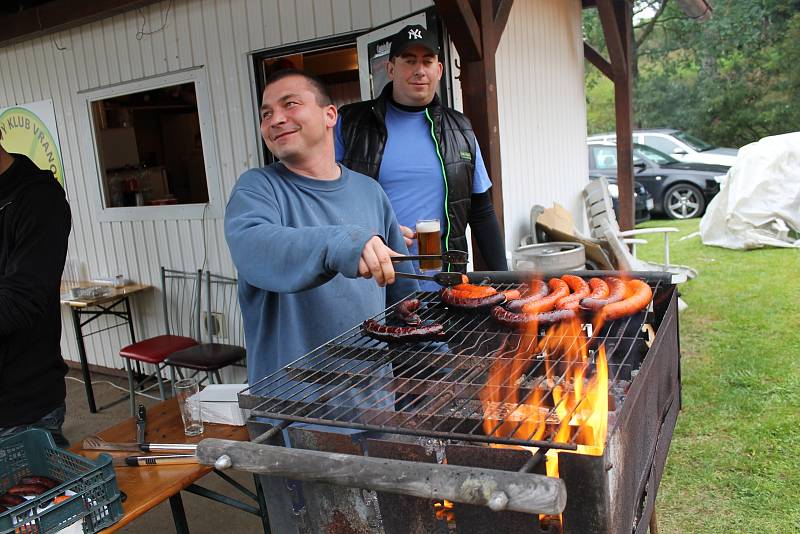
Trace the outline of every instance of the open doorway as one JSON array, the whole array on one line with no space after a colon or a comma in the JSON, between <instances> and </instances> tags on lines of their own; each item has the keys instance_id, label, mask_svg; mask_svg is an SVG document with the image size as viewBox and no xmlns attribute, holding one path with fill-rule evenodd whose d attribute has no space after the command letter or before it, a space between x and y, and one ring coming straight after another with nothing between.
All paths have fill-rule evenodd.
<instances>
[{"instance_id":1,"label":"open doorway","mask_svg":"<svg viewBox=\"0 0 800 534\"><path fill-rule=\"evenodd\" d=\"M308 71L318 76L326 84L337 108L350 103L360 101L360 92L358 62L355 34L349 34L329 40L319 41L305 45L305 49L295 47L273 50L254 55L254 63L257 87L257 102L260 103L266 79L274 72L288 68L296 68ZM262 142L265 164L271 164L275 159ZM258 105L254 112L258 115Z\"/></svg>"}]
</instances>

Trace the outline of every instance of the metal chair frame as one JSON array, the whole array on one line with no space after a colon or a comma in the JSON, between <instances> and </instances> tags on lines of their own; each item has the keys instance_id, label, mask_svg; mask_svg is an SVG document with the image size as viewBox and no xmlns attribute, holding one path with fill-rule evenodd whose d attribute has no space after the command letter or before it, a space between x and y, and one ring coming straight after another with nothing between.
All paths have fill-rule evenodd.
<instances>
[{"instance_id":1,"label":"metal chair frame","mask_svg":"<svg viewBox=\"0 0 800 534\"><path fill-rule=\"evenodd\" d=\"M196 339L202 343L219 343L224 340L229 344L244 347L243 322L238 300L238 282L237 278L214 274L209 271L202 272L198 271L199 275L202 279L202 285L204 290L206 335L203 340L201 327L203 320L201 312L197 312L197 334ZM199 381L202 382L207 380L209 384L214 383L223 383L221 373L217 370L212 372L206 372L206 376ZM224 319L224 331L229 334L223 339L215 325L215 314L221 314ZM177 378L184 378L184 374L180 367L170 364L171 379L174 383ZM194 370L188 377L195 377L202 371ZM202 305L198 303L198 310L202 309ZM244 365L240 363L235 365Z\"/></svg>"},{"instance_id":2,"label":"metal chair frame","mask_svg":"<svg viewBox=\"0 0 800 534\"><path fill-rule=\"evenodd\" d=\"M183 271L161 267L162 310L166 335L181 335L197 339L200 331L200 305L201 271ZM124 357L129 387L131 414L134 415L136 410L136 392L145 393L157 385L159 390L159 395L162 400L166 399L165 385L161 373L167 366L165 362L155 363L155 371L140 378L140 361L136 359L137 375L135 379L131 363L131 358ZM157 383L146 388L140 387L151 378L155 378ZM182 281L186 283L168 283L172 281Z\"/></svg>"}]
</instances>

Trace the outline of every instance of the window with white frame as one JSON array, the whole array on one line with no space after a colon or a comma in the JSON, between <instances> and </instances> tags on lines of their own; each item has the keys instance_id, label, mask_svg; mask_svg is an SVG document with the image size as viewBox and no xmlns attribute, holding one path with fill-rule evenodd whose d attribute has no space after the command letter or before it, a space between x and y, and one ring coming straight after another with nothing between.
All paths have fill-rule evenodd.
<instances>
[{"instance_id":1,"label":"window with white frame","mask_svg":"<svg viewBox=\"0 0 800 534\"><path fill-rule=\"evenodd\" d=\"M98 161L100 219L112 220L178 218L202 217L205 206L217 204L218 190L210 185L219 182L208 178L215 168L214 143L210 140L212 129L205 81L199 69L141 80L86 92L92 143Z\"/></svg>"}]
</instances>

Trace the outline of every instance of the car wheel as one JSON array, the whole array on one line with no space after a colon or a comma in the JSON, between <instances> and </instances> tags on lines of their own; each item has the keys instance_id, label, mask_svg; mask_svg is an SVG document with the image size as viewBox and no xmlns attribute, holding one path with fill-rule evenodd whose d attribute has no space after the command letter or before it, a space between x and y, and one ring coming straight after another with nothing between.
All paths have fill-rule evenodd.
<instances>
[{"instance_id":1,"label":"car wheel","mask_svg":"<svg viewBox=\"0 0 800 534\"><path fill-rule=\"evenodd\" d=\"M664 195L663 202L663 211L670 219L687 219L697 217L703 214L705 206L705 200L702 193L699 188L690 184L682 183L671 186L667 189Z\"/></svg>"}]
</instances>

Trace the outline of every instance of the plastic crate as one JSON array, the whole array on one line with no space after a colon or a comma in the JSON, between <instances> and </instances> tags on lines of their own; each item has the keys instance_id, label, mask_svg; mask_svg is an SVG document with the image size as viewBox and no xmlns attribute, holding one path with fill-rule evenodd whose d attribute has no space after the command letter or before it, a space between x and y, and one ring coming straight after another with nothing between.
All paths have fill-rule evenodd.
<instances>
[{"instance_id":1,"label":"plastic crate","mask_svg":"<svg viewBox=\"0 0 800 534\"><path fill-rule=\"evenodd\" d=\"M26 502L0 514L0 534L48 534L57 532L80 520L85 534L94 533L116 522L122 516L121 495L117 487L111 456L103 454L94 461L56 447L50 434L44 430L32 429L0 440L0 493L13 486L23 477L30 475L44 476L62 481L60 485ZM54 497L64 494L69 489L77 495L67 500L43 509Z\"/></svg>"}]
</instances>

